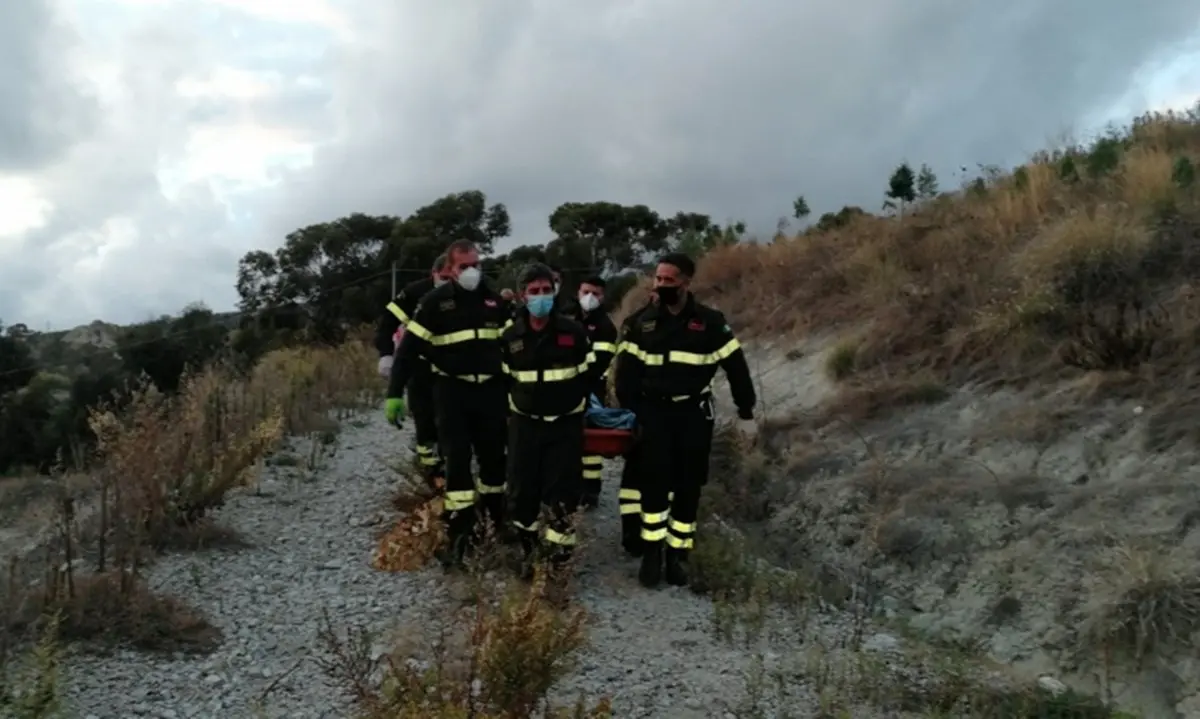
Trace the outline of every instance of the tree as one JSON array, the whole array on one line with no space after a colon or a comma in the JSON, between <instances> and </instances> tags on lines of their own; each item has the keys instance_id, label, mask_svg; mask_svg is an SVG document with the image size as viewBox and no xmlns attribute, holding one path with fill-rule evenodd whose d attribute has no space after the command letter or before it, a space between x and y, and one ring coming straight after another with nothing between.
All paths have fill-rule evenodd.
<instances>
[{"instance_id":1,"label":"tree","mask_svg":"<svg viewBox=\"0 0 1200 719\"><path fill-rule=\"evenodd\" d=\"M818 220L812 231L821 232L837 229L848 226L852 222L859 217L865 216L867 213L859 207L855 206L845 206L836 213L828 212L823 214Z\"/></svg>"},{"instance_id":2,"label":"tree","mask_svg":"<svg viewBox=\"0 0 1200 719\"><path fill-rule=\"evenodd\" d=\"M915 182L916 178L912 169L906 161L898 166L889 179L886 195L885 208L896 208L901 216L906 205L916 200Z\"/></svg>"},{"instance_id":3,"label":"tree","mask_svg":"<svg viewBox=\"0 0 1200 719\"><path fill-rule=\"evenodd\" d=\"M939 190L937 177L931 168L926 164L922 164L916 178L916 196L920 199L926 200L931 199L937 196Z\"/></svg>"},{"instance_id":4,"label":"tree","mask_svg":"<svg viewBox=\"0 0 1200 719\"><path fill-rule=\"evenodd\" d=\"M602 201L586 203L571 202L560 205L549 217L549 226L556 236L546 247L547 258L554 263L571 267L615 271L630 266L646 254L664 249L668 229L659 214L645 205L626 206L611 202Z\"/></svg>"},{"instance_id":5,"label":"tree","mask_svg":"<svg viewBox=\"0 0 1200 719\"><path fill-rule=\"evenodd\" d=\"M804 196L802 195L796 198L793 203L793 217L798 220L801 220L810 215L811 213L809 206Z\"/></svg>"},{"instance_id":6,"label":"tree","mask_svg":"<svg viewBox=\"0 0 1200 719\"><path fill-rule=\"evenodd\" d=\"M484 255L492 253L496 241L511 234L511 220L506 206L500 202L488 206L486 194L478 190L469 190L443 196L420 208L401 222L395 223L380 265L387 268L394 262L401 268L427 270L435 259L452 242L463 239L473 241Z\"/></svg>"}]
</instances>

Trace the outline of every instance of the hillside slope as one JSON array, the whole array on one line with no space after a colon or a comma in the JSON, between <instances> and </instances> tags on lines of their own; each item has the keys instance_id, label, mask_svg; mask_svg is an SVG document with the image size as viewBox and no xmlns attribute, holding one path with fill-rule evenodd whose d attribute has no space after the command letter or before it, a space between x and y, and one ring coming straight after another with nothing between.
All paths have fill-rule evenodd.
<instances>
[{"instance_id":1,"label":"hillside slope","mask_svg":"<svg viewBox=\"0 0 1200 719\"><path fill-rule=\"evenodd\" d=\"M1200 493L1196 417L1200 415L1199 365L1200 195L1193 168L1200 159L1200 118L1194 115L1142 117L1125 135L1108 137L1089 147L1044 154L1013 173L981 180L963 192L908 209L903 218L862 217L846 227L773 243L722 249L704 260L696 285L703 298L724 309L750 343L769 419L755 453L730 459L723 490L744 500L719 512L756 538L763 557L820 578L849 577L869 590L883 615L924 636L966 647L1029 677L1051 674L1152 717L1200 715L1200 667L1193 658L1200 627Z\"/></svg>"}]
</instances>

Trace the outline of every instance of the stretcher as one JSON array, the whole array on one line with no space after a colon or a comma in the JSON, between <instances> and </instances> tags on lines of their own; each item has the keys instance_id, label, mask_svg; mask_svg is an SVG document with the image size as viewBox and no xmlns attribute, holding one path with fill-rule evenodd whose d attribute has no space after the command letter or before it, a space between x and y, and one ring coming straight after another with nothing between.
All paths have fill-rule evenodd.
<instances>
[{"instance_id":1,"label":"stretcher","mask_svg":"<svg viewBox=\"0 0 1200 719\"><path fill-rule=\"evenodd\" d=\"M632 446L634 435L632 431L624 429L610 429L590 427L585 427L583 455L597 455L607 458L612 458L624 455Z\"/></svg>"}]
</instances>

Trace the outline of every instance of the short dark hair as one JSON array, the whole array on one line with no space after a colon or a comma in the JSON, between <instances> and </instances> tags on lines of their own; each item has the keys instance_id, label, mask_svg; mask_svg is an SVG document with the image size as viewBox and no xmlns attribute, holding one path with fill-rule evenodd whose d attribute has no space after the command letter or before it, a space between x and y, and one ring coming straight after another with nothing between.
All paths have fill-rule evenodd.
<instances>
[{"instance_id":1,"label":"short dark hair","mask_svg":"<svg viewBox=\"0 0 1200 719\"><path fill-rule=\"evenodd\" d=\"M448 261L457 255L472 252L478 252L476 244L472 241L463 239L452 242L447 248L445 253Z\"/></svg>"},{"instance_id":2,"label":"short dark hair","mask_svg":"<svg viewBox=\"0 0 1200 719\"><path fill-rule=\"evenodd\" d=\"M432 272L437 273L444 271L448 262L448 253L441 253L434 261L432 267Z\"/></svg>"},{"instance_id":3,"label":"short dark hair","mask_svg":"<svg viewBox=\"0 0 1200 719\"><path fill-rule=\"evenodd\" d=\"M671 252L661 256L658 260L658 264L666 264L674 266L679 270L681 274L688 278L694 277L695 271L695 263L687 254L680 252Z\"/></svg>"},{"instance_id":4,"label":"short dark hair","mask_svg":"<svg viewBox=\"0 0 1200 719\"><path fill-rule=\"evenodd\" d=\"M550 267L543 263L535 262L526 266L520 275L518 285L522 291L527 289L528 285L538 280L543 280L553 283L553 273Z\"/></svg>"},{"instance_id":5,"label":"short dark hair","mask_svg":"<svg viewBox=\"0 0 1200 719\"><path fill-rule=\"evenodd\" d=\"M597 275L593 275L587 277L580 282L581 285L586 284L592 285L604 289L606 288L606 281L601 277Z\"/></svg>"}]
</instances>

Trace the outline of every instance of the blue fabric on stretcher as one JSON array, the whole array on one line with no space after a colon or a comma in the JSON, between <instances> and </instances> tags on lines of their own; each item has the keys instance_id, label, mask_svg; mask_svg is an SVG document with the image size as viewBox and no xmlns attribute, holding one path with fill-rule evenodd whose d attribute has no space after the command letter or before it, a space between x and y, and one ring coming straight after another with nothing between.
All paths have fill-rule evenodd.
<instances>
[{"instance_id":1,"label":"blue fabric on stretcher","mask_svg":"<svg viewBox=\"0 0 1200 719\"><path fill-rule=\"evenodd\" d=\"M607 408L600 401L595 394L590 396L585 418L587 425L602 429L633 430L636 424L636 416L631 410L618 408Z\"/></svg>"}]
</instances>

